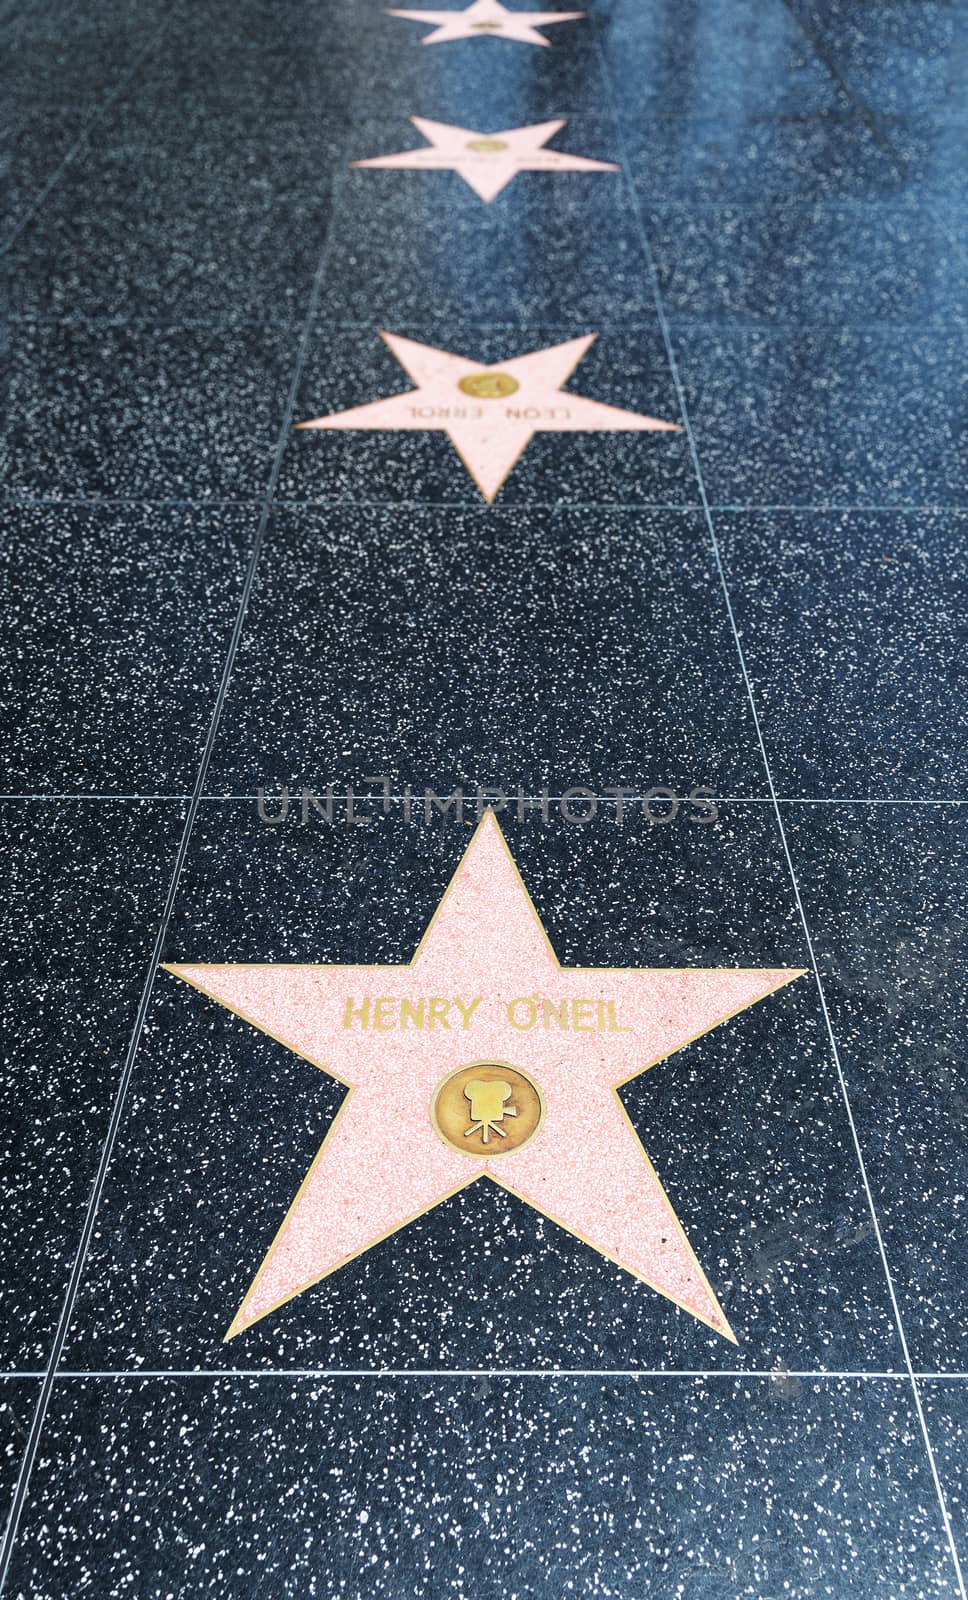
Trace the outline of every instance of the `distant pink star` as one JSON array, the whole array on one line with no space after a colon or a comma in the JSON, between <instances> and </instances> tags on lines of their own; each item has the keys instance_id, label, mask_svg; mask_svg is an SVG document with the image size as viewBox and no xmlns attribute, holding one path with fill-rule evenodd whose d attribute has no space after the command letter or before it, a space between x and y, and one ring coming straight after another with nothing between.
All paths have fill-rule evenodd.
<instances>
[{"instance_id":1,"label":"distant pink star","mask_svg":"<svg viewBox=\"0 0 968 1600\"><path fill-rule=\"evenodd\" d=\"M430 143L429 147L354 162L355 167L456 171L485 202L491 202L520 171L559 172L603 172L620 170L616 165L544 148L547 141L565 125L565 119L487 134L412 116L410 121Z\"/></svg>"},{"instance_id":2,"label":"distant pink star","mask_svg":"<svg viewBox=\"0 0 968 1600\"><path fill-rule=\"evenodd\" d=\"M228 1331L234 1336L470 1183L486 1176L728 1339L732 1333L616 1092L624 1083L800 975L791 969L561 969L492 813L482 820L410 964L401 966L175 965L167 969L348 1086L347 1095ZM519 1148L512 1147L518 1111L502 1087L498 1101L477 1102L495 1121L491 1141L473 1151L465 1142L475 1130L473 1104L449 1139L434 1119L441 1088L454 1072L482 1070L528 1075L543 1101L543 1119ZM474 1240L453 1239L454 1277L473 1271Z\"/></svg>"},{"instance_id":3,"label":"distant pink star","mask_svg":"<svg viewBox=\"0 0 968 1600\"><path fill-rule=\"evenodd\" d=\"M547 47L551 42L536 30L540 27L582 18L585 12L529 12L509 10L497 0L474 0L473 4L462 10L424 10L394 9L389 11L390 15L435 25L434 31L422 37L421 44L435 44L463 38L495 37Z\"/></svg>"},{"instance_id":4,"label":"distant pink star","mask_svg":"<svg viewBox=\"0 0 968 1600\"><path fill-rule=\"evenodd\" d=\"M300 429L441 431L446 433L487 501L492 501L535 432L680 432L679 425L564 392L562 387L596 338L595 333L489 366L383 331L380 335L416 385L417 389L295 425Z\"/></svg>"}]
</instances>

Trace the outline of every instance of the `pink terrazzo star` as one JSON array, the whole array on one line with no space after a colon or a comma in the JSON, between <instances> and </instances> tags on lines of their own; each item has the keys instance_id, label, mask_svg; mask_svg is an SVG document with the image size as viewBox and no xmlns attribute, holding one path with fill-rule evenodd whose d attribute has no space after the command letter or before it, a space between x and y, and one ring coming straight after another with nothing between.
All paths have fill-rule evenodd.
<instances>
[{"instance_id":1,"label":"pink terrazzo star","mask_svg":"<svg viewBox=\"0 0 968 1600\"><path fill-rule=\"evenodd\" d=\"M561 969L493 815L482 820L411 962L405 966L177 965L166 968L345 1084L350 1089L227 1334L232 1337L470 1183L487 1176L727 1338L734 1337L616 1092L620 1085L800 975L791 969ZM544 1116L527 1143L502 1151L495 1136L483 1155L447 1139L430 1118L436 1090L457 1069L484 1062L528 1075L543 1097ZM454 1239L454 1275L465 1273L471 1241ZM497 1135L503 1114L491 1105Z\"/></svg>"},{"instance_id":2,"label":"pink terrazzo star","mask_svg":"<svg viewBox=\"0 0 968 1600\"><path fill-rule=\"evenodd\" d=\"M490 202L522 171L551 172L603 172L620 170L616 165L544 148L548 140L566 124L564 119L487 134L412 116L409 120L429 142L429 147L386 156L356 161L353 165L361 168L431 170L454 170L486 202Z\"/></svg>"},{"instance_id":3,"label":"pink terrazzo star","mask_svg":"<svg viewBox=\"0 0 968 1600\"><path fill-rule=\"evenodd\" d=\"M493 37L547 47L551 42L536 30L543 26L584 18L585 12L529 12L509 10L497 0L474 0L473 4L461 11L392 9L388 15L436 25L434 31L421 38L421 44L435 44L463 38Z\"/></svg>"},{"instance_id":4,"label":"pink terrazzo star","mask_svg":"<svg viewBox=\"0 0 968 1600\"><path fill-rule=\"evenodd\" d=\"M383 331L380 335L417 386L415 390L295 425L300 429L445 431L487 501L492 501L535 432L681 431L677 425L562 391L562 387L596 338L594 333L486 367L465 358Z\"/></svg>"}]
</instances>

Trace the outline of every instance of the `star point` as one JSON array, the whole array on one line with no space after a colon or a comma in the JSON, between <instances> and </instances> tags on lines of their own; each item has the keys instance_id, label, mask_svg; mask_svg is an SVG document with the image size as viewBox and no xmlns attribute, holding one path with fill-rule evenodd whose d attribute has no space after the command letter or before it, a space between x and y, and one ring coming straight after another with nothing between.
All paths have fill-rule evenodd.
<instances>
[{"instance_id":1,"label":"star point","mask_svg":"<svg viewBox=\"0 0 968 1600\"><path fill-rule=\"evenodd\" d=\"M166 970L239 1015L342 1083L349 1090L225 1336L236 1336L476 1180L487 1177L725 1338L737 1342L618 1094L622 1085L802 974L793 969L570 969L560 965L495 817L488 812L479 824L410 962L395 967L171 964ZM455 1240L455 1272L460 1272L463 1246Z\"/></svg>"}]
</instances>

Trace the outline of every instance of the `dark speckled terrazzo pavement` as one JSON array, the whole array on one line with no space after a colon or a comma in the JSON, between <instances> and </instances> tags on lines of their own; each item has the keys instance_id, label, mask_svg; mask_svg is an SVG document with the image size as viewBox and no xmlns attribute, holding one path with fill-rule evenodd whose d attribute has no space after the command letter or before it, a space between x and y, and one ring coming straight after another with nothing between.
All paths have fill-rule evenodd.
<instances>
[{"instance_id":1,"label":"dark speckled terrazzo pavement","mask_svg":"<svg viewBox=\"0 0 968 1600\"><path fill-rule=\"evenodd\" d=\"M968 1553L968 772L965 412L968 8L961 0L587 0L587 18L545 27L550 48L476 37L433 46L374 0L12 0L0 9L1 637L0 725L5 1098L0 1345L0 1594L19 1600L964 1600ZM622 1088L620 1100L734 1332L736 1344L496 1183L465 1187L225 1343L224 1335L347 1093L306 1058L162 969L186 962L391 966L409 962L466 848L486 794L564 968L803 968L807 976L683 1046ZM296 431L293 426L412 389L380 330L492 367L597 332L564 391L678 426L679 432L537 432L490 505L443 431ZM565 119L549 148L616 164L614 173L522 172L488 205L453 171L358 169L351 162L421 146L412 116L488 133Z\"/></svg>"}]
</instances>

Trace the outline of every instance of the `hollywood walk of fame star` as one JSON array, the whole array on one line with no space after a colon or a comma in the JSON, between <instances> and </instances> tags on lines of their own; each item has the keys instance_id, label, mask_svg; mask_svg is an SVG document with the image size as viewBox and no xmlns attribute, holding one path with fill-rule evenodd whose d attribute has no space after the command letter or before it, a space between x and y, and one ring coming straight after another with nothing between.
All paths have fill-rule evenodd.
<instances>
[{"instance_id":1,"label":"hollywood walk of fame star","mask_svg":"<svg viewBox=\"0 0 968 1600\"><path fill-rule=\"evenodd\" d=\"M434 31L421 38L421 44L435 44L464 38L493 37L548 47L551 42L536 30L540 27L583 18L585 12L529 12L509 10L497 0L474 0L471 5L462 10L426 10L390 9L389 15L436 25Z\"/></svg>"},{"instance_id":2,"label":"hollywood walk of fame star","mask_svg":"<svg viewBox=\"0 0 968 1600\"><path fill-rule=\"evenodd\" d=\"M484 368L466 358L382 331L380 335L416 385L417 389L295 425L300 429L445 431L487 501L492 501L535 432L681 431L680 426L562 391L562 387L597 337L594 333Z\"/></svg>"},{"instance_id":3,"label":"hollywood walk of fame star","mask_svg":"<svg viewBox=\"0 0 968 1600\"><path fill-rule=\"evenodd\" d=\"M429 147L386 156L356 161L353 165L360 168L431 170L454 170L486 202L492 201L520 171L559 172L608 172L620 170L616 165L543 148L548 140L566 124L564 119L488 134L412 116L409 120L429 142Z\"/></svg>"},{"instance_id":4,"label":"hollywood walk of fame star","mask_svg":"<svg viewBox=\"0 0 968 1600\"><path fill-rule=\"evenodd\" d=\"M729 1339L734 1337L616 1092L624 1083L801 974L789 969L589 969L560 967L492 812L481 821L410 963L398 966L230 965L177 964L166 968L345 1084L349 1091L228 1331L231 1338L444 1200L486 1176ZM454 1240L454 1273L466 1272L470 1241Z\"/></svg>"}]
</instances>

